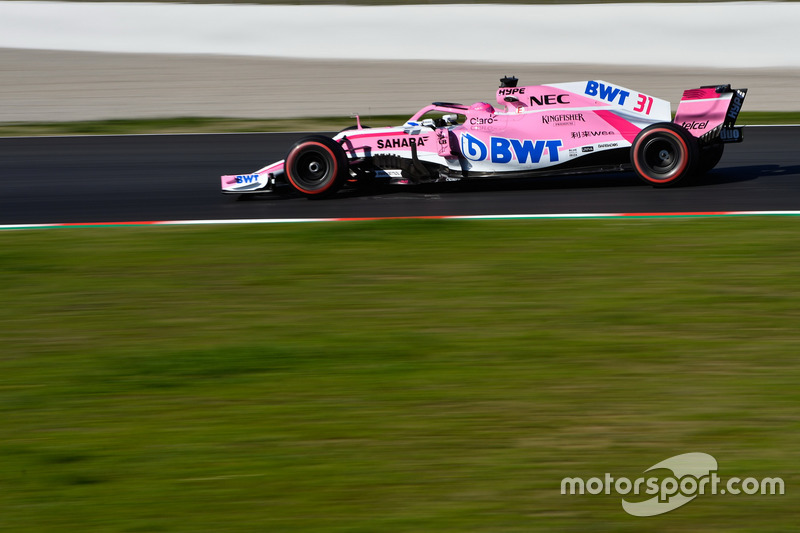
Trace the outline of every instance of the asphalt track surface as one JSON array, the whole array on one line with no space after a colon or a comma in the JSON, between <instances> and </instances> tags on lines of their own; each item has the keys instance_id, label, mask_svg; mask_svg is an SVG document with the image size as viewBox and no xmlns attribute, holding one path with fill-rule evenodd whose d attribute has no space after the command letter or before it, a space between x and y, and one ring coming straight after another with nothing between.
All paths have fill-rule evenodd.
<instances>
[{"instance_id":1,"label":"asphalt track surface","mask_svg":"<svg viewBox=\"0 0 800 533\"><path fill-rule=\"evenodd\" d=\"M800 126L780 127L746 127L744 143L729 145L718 167L695 185L670 189L654 189L630 173L441 184L380 189L367 194L344 191L332 199L315 201L289 195L260 195L245 201L220 193L220 174L248 173L284 156L287 149L303 133L0 138L0 224L29 224L123 222L179 220L291 218L335 218L584 213L644 213L800 210Z\"/></svg>"}]
</instances>

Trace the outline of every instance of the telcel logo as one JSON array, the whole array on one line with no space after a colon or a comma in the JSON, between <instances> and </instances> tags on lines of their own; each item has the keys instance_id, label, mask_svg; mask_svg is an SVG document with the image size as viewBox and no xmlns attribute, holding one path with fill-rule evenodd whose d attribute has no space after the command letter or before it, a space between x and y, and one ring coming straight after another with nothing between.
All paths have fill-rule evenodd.
<instances>
[{"instance_id":1,"label":"telcel logo","mask_svg":"<svg viewBox=\"0 0 800 533\"><path fill-rule=\"evenodd\" d=\"M690 122L683 122L681 125L685 128L691 130L703 130L707 128L709 121L707 120L703 122L698 122L694 121Z\"/></svg>"}]
</instances>

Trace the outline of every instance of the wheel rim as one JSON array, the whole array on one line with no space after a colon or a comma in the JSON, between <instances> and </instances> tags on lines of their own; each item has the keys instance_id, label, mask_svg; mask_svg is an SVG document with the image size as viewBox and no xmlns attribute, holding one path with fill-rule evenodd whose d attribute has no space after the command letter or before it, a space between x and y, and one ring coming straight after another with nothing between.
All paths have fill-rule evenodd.
<instances>
[{"instance_id":1,"label":"wheel rim","mask_svg":"<svg viewBox=\"0 0 800 533\"><path fill-rule=\"evenodd\" d=\"M296 177L305 184L311 187L318 186L324 183L329 175L331 167L323 154L313 151L308 151L298 157L295 165Z\"/></svg>"},{"instance_id":2,"label":"wheel rim","mask_svg":"<svg viewBox=\"0 0 800 533\"><path fill-rule=\"evenodd\" d=\"M645 143L642 152L645 166L649 169L656 179L669 179L679 166L681 162L681 150L679 144L673 140L668 138L660 137L659 138L651 139Z\"/></svg>"}]
</instances>

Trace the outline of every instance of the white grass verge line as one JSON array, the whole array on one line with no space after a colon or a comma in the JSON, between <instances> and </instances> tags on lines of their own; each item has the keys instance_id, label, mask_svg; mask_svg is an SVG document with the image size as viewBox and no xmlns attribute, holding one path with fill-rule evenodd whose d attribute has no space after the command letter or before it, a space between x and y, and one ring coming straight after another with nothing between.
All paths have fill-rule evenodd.
<instances>
[{"instance_id":1,"label":"white grass verge line","mask_svg":"<svg viewBox=\"0 0 800 533\"><path fill-rule=\"evenodd\" d=\"M340 221L343 219L331 218L295 218L291 219L237 219L207 220L162 221L151 222L154 225L215 225L238 224L242 223L249 224L269 224L287 222L296 223L319 222L333 222Z\"/></svg>"},{"instance_id":2,"label":"white grass verge line","mask_svg":"<svg viewBox=\"0 0 800 533\"><path fill-rule=\"evenodd\" d=\"M152 3L0 1L0 47L126 53L182 53L330 59L403 60L431 60L565 64L581 63L729 67L800 67L800 56L797 52L797 22L800 18L800 5L796 2L703 2L541 5L501 4L433 4L378 6L326 5L232 5Z\"/></svg>"},{"instance_id":3,"label":"white grass verge line","mask_svg":"<svg viewBox=\"0 0 800 533\"><path fill-rule=\"evenodd\" d=\"M62 224L11 224L7 225L0 225L0 230L30 229L46 229L58 227L62 227Z\"/></svg>"},{"instance_id":4,"label":"white grass verge line","mask_svg":"<svg viewBox=\"0 0 800 533\"><path fill-rule=\"evenodd\" d=\"M446 217L441 217L444 218L462 220L482 220L505 219L513 220L516 219L554 218L598 218L621 217L625 214L617 213L566 213L564 214L529 214L507 215L470 215Z\"/></svg>"},{"instance_id":5,"label":"white grass verge line","mask_svg":"<svg viewBox=\"0 0 800 533\"><path fill-rule=\"evenodd\" d=\"M124 222L55 223L49 224L10 224L0 225L0 230L48 229L78 227L84 228L91 227L169 226L229 225L234 224L250 225L257 224L325 223L330 222L356 222L402 220L514 220L537 219L592 219L671 218L692 218L760 216L800 216L800 210L767 210L759 211L679 212L599 213L522 214L496 215L419 216L397 217L360 217L338 218L302 218L191 220Z\"/></svg>"}]
</instances>

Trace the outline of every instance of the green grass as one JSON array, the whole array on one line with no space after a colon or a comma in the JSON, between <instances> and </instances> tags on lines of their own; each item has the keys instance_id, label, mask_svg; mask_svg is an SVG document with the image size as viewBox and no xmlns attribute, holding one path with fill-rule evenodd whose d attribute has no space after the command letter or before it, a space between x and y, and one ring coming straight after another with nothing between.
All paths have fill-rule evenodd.
<instances>
[{"instance_id":1,"label":"green grass","mask_svg":"<svg viewBox=\"0 0 800 533\"><path fill-rule=\"evenodd\" d=\"M400 221L266 226L81 228L0 232L0 519L8 532L303 532L776 531L796 530L798 467L800 354L800 218L720 218L556 221ZM722 478L782 476L788 489L785 496L704 496L667 515L643 520L624 514L618 496L560 496L560 480L566 476L640 476L651 464L693 450L716 456Z\"/></svg>"},{"instance_id":2,"label":"green grass","mask_svg":"<svg viewBox=\"0 0 800 533\"><path fill-rule=\"evenodd\" d=\"M291 131L336 131L355 124L355 119L351 117L336 117L277 119L246 119L199 117L182 117L184 118L138 119L47 123L0 123L0 137L17 136L78 135L123 134L184 133L280 132ZM757 124L800 124L800 112L742 112L737 122L738 125ZM400 125L412 115L385 115L370 117L366 116L362 117L362 122L367 125L376 126Z\"/></svg>"},{"instance_id":3,"label":"green grass","mask_svg":"<svg viewBox=\"0 0 800 533\"><path fill-rule=\"evenodd\" d=\"M94 121L43 123L0 123L0 136L80 135L175 133L217 133L307 131L336 131L355 124L355 117L335 117L283 119L245 119L202 117L192 117L153 119L129 119ZM398 125L404 123L412 114L395 116L363 117L363 123L371 125Z\"/></svg>"},{"instance_id":4,"label":"green grass","mask_svg":"<svg viewBox=\"0 0 800 533\"><path fill-rule=\"evenodd\" d=\"M349 117L300 118L296 119L248 119L197 117L183 117L181 118L147 119L129 119L94 121L43 123L0 123L0 136L80 135L175 133L225 133L270 131L274 132L287 131L336 131L355 124L355 118ZM385 121L385 125L400 125L412 115L381 118L375 119ZM371 120L370 124L379 123Z\"/></svg>"},{"instance_id":5,"label":"green grass","mask_svg":"<svg viewBox=\"0 0 800 533\"><path fill-rule=\"evenodd\" d=\"M737 120L737 125L758 125L781 124L800 124L800 112L776 112L754 111L748 112L741 112Z\"/></svg>"}]
</instances>

